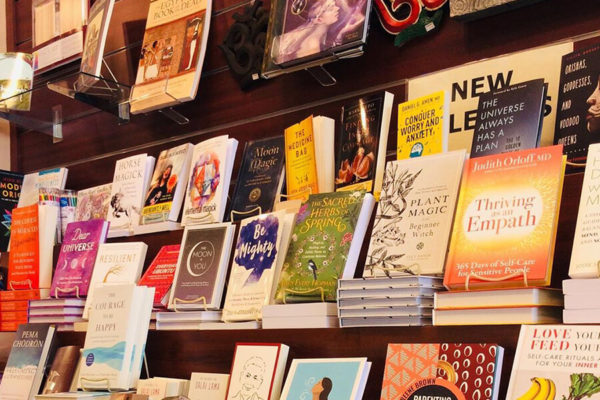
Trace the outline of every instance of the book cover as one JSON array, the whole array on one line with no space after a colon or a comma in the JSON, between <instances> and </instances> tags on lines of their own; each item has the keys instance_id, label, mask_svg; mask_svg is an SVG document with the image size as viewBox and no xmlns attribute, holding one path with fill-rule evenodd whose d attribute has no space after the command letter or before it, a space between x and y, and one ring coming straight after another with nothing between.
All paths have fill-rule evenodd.
<instances>
[{"instance_id":1,"label":"book cover","mask_svg":"<svg viewBox=\"0 0 600 400\"><path fill-rule=\"evenodd\" d=\"M187 397L191 400L226 400L227 391L230 375L228 374L206 373L198 373L192 372Z\"/></svg>"},{"instance_id":2,"label":"book cover","mask_svg":"<svg viewBox=\"0 0 600 400\"><path fill-rule=\"evenodd\" d=\"M107 219L111 196L112 187L112 183L109 183L78 191L77 194L77 204L75 214L75 221L85 221L95 219Z\"/></svg>"},{"instance_id":3,"label":"book cover","mask_svg":"<svg viewBox=\"0 0 600 400\"><path fill-rule=\"evenodd\" d=\"M285 148L285 141L283 136L256 140L246 142L242 160L232 200L231 211L247 212L260 207L261 213L271 212L274 204L281 192L284 178ZM240 214L233 214L233 220L241 219Z\"/></svg>"},{"instance_id":4,"label":"book cover","mask_svg":"<svg viewBox=\"0 0 600 400\"><path fill-rule=\"evenodd\" d=\"M187 1L157 0L150 3L136 80L131 96L131 113L138 113L177 104L195 98L200 78L208 36L212 6L212 0Z\"/></svg>"},{"instance_id":5,"label":"book cover","mask_svg":"<svg viewBox=\"0 0 600 400\"><path fill-rule=\"evenodd\" d=\"M53 297L72 297L87 296L88 290L98 251L99 245L105 241L108 229L108 222L99 219L90 221L74 222L69 224L65 233L58 258L50 292Z\"/></svg>"},{"instance_id":6,"label":"book cover","mask_svg":"<svg viewBox=\"0 0 600 400\"><path fill-rule=\"evenodd\" d=\"M560 85L558 96L554 143L563 145L568 161L575 162L585 162L587 149L590 144L598 142L597 137L600 133L600 44L588 48L572 52L563 56L560 71Z\"/></svg>"},{"instance_id":7,"label":"book cover","mask_svg":"<svg viewBox=\"0 0 600 400\"><path fill-rule=\"evenodd\" d=\"M445 269L444 286L453 289L472 287L494 287L523 286L526 274L527 286L548 286L550 280L565 164L560 145L487 156L467 160Z\"/></svg>"},{"instance_id":8,"label":"book cover","mask_svg":"<svg viewBox=\"0 0 600 400\"><path fill-rule=\"evenodd\" d=\"M389 343L387 349L381 396L381 400L404 399L427 399L431 398L448 399L473 399L492 400L498 398L500 375L502 370L503 348L495 344L457 343L435 343L427 344L405 343L399 344Z\"/></svg>"},{"instance_id":9,"label":"book cover","mask_svg":"<svg viewBox=\"0 0 600 400\"><path fill-rule=\"evenodd\" d=\"M388 162L371 236L368 253L363 273L364 277L432 274L438 275L443 273L445 260L466 153L462 150L451 152Z\"/></svg>"},{"instance_id":10,"label":"book cover","mask_svg":"<svg viewBox=\"0 0 600 400\"><path fill-rule=\"evenodd\" d=\"M100 0L94 2L89 11L86 30L85 40L82 54L80 70L81 74L78 82L81 86L76 89L83 90L95 83L101 75L101 71L103 63L104 50L113 8L115 0Z\"/></svg>"},{"instance_id":11,"label":"book cover","mask_svg":"<svg viewBox=\"0 0 600 400\"><path fill-rule=\"evenodd\" d=\"M507 392L507 400L542 398L547 399L551 398L572 400L579 399L596 398L600 388L600 370L598 362L600 354L597 344L597 337L600 332L597 326L552 325L540 326L525 326L521 328Z\"/></svg>"},{"instance_id":12,"label":"book cover","mask_svg":"<svg viewBox=\"0 0 600 400\"><path fill-rule=\"evenodd\" d=\"M269 304L272 294L273 281L276 274L276 268L282 264L276 261L283 258L281 243L285 221L285 211L275 212L245 219L241 222L230 274L223 312L223 321L250 320L261 319L263 305Z\"/></svg>"},{"instance_id":13,"label":"book cover","mask_svg":"<svg viewBox=\"0 0 600 400\"><path fill-rule=\"evenodd\" d=\"M39 215L38 204L25 207L18 207L12 210L11 243L9 257L8 279L7 281L8 289L38 289L40 284L40 260Z\"/></svg>"},{"instance_id":14,"label":"book cover","mask_svg":"<svg viewBox=\"0 0 600 400\"><path fill-rule=\"evenodd\" d=\"M230 377L226 400L251 399L273 400L279 399L289 347L280 343L236 343Z\"/></svg>"},{"instance_id":15,"label":"book cover","mask_svg":"<svg viewBox=\"0 0 600 400\"><path fill-rule=\"evenodd\" d=\"M543 78L512 85L498 90L493 90L480 95L471 149L471 158L534 148L539 146L545 101L546 88Z\"/></svg>"},{"instance_id":16,"label":"book cover","mask_svg":"<svg viewBox=\"0 0 600 400\"><path fill-rule=\"evenodd\" d=\"M190 166L190 171L184 205L182 220L182 225L192 225L201 223L222 222L225 210L237 144L237 140L230 139L227 135L223 135L195 144Z\"/></svg>"},{"instance_id":17,"label":"book cover","mask_svg":"<svg viewBox=\"0 0 600 400\"><path fill-rule=\"evenodd\" d=\"M21 324L19 327L9 355L0 385L0 398L3 400L30 400L39 392L44 374L47 362L51 354L54 337L55 328L47 324Z\"/></svg>"},{"instance_id":18,"label":"book cover","mask_svg":"<svg viewBox=\"0 0 600 400\"><path fill-rule=\"evenodd\" d=\"M0 170L0 211L1 215L0 228L0 252L7 252L10 238L12 217L12 210L17 206L18 202L24 175L23 174Z\"/></svg>"},{"instance_id":19,"label":"book cover","mask_svg":"<svg viewBox=\"0 0 600 400\"><path fill-rule=\"evenodd\" d=\"M41 394L46 394L68 392L72 382L81 354L80 355L81 347L79 346L64 346L57 349L43 389Z\"/></svg>"},{"instance_id":20,"label":"book cover","mask_svg":"<svg viewBox=\"0 0 600 400\"><path fill-rule=\"evenodd\" d=\"M189 167L192 150L192 145L188 143L167 150L163 150L156 161L156 165L146 194L144 200L142 214L142 223L145 224L168 221L176 221L179 215L189 172Z\"/></svg>"},{"instance_id":21,"label":"book cover","mask_svg":"<svg viewBox=\"0 0 600 400\"><path fill-rule=\"evenodd\" d=\"M2 66L0 73L0 105L8 110L23 111L30 111L31 105L31 93L33 78L33 55L19 52L5 52L0 55L0 63Z\"/></svg>"},{"instance_id":22,"label":"book cover","mask_svg":"<svg viewBox=\"0 0 600 400\"><path fill-rule=\"evenodd\" d=\"M154 307L164 307L166 304L166 298L172 285L180 249L180 244L176 245L170 245L162 246L158 253L146 271L140 279L138 285L140 286L155 287Z\"/></svg>"},{"instance_id":23,"label":"book cover","mask_svg":"<svg viewBox=\"0 0 600 400\"><path fill-rule=\"evenodd\" d=\"M110 204L107 219L110 223L110 231L125 230L131 231L140 224L140 213L144 200L144 196L148 188L148 183L151 172L154 166L154 157L149 157L144 153L118 160L115 165L111 191Z\"/></svg>"},{"instance_id":24,"label":"book cover","mask_svg":"<svg viewBox=\"0 0 600 400\"><path fill-rule=\"evenodd\" d=\"M364 192L341 191L339 192L311 195L298 214L279 280L276 295L277 302L285 302L297 296L303 301L335 301L338 278L346 276L345 268L348 260L351 245L365 196Z\"/></svg>"},{"instance_id":25,"label":"book cover","mask_svg":"<svg viewBox=\"0 0 600 400\"><path fill-rule=\"evenodd\" d=\"M447 94L444 90L401 103L398 106L397 160L429 155L447 151L449 123L449 99Z\"/></svg>"},{"instance_id":26,"label":"book cover","mask_svg":"<svg viewBox=\"0 0 600 400\"><path fill-rule=\"evenodd\" d=\"M12 290L0 291L0 302L16 301L20 301L33 299L37 299L49 297L49 289L30 289L26 290Z\"/></svg>"},{"instance_id":27,"label":"book cover","mask_svg":"<svg viewBox=\"0 0 600 400\"><path fill-rule=\"evenodd\" d=\"M309 194L315 194L319 192L318 187L317 169L314 140L312 116L310 116L299 123L285 129L284 135L285 143L285 159L287 195L288 200L304 198Z\"/></svg>"},{"instance_id":28,"label":"book cover","mask_svg":"<svg viewBox=\"0 0 600 400\"><path fill-rule=\"evenodd\" d=\"M173 286L170 297L169 309L182 309L186 308L199 309L220 309L223 289L229 258L234 230L232 225L228 223L222 224L213 224L194 227L186 227L182 240ZM189 301L199 301L190 305Z\"/></svg>"},{"instance_id":29,"label":"book cover","mask_svg":"<svg viewBox=\"0 0 600 400\"><path fill-rule=\"evenodd\" d=\"M600 187L598 183L600 176L600 171L597 167L600 163L600 143L589 144L587 155L587 161L583 180L571 255L569 270L569 276L572 278L599 278L598 262L600 261L600 254L598 250L600 242L600 238L597 233L600 228L600 222L596 217L600 211L600 195L598 191Z\"/></svg>"},{"instance_id":30,"label":"book cover","mask_svg":"<svg viewBox=\"0 0 600 400\"><path fill-rule=\"evenodd\" d=\"M21 188L21 193L19 197L18 207L23 207L35 204L37 204L39 200L39 188L56 189L64 189L68 173L68 169L63 167L36 172L25 175L23 181Z\"/></svg>"}]
</instances>

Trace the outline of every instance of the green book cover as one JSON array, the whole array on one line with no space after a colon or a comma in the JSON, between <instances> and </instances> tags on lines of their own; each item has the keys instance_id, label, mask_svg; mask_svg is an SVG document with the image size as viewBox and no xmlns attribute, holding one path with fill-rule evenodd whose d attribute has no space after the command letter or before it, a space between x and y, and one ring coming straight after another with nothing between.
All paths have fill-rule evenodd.
<instances>
[{"instance_id":1,"label":"green book cover","mask_svg":"<svg viewBox=\"0 0 600 400\"><path fill-rule=\"evenodd\" d=\"M307 202L303 204L299 212L279 281L276 294L276 301L280 303L287 302L336 301L337 280L342 276L345 266L365 194L363 191L341 191L332 193L326 193L310 195Z\"/></svg>"}]
</instances>

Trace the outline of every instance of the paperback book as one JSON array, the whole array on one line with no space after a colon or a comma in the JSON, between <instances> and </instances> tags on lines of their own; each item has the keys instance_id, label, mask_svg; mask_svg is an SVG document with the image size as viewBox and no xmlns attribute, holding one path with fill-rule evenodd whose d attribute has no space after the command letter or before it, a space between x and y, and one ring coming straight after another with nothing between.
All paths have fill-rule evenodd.
<instances>
[{"instance_id":1,"label":"paperback book","mask_svg":"<svg viewBox=\"0 0 600 400\"><path fill-rule=\"evenodd\" d=\"M11 231L12 213L13 208L17 207L24 175L23 174L0 170L0 211L1 215L0 230L0 252L7 252L9 243Z\"/></svg>"},{"instance_id":2,"label":"paperback book","mask_svg":"<svg viewBox=\"0 0 600 400\"><path fill-rule=\"evenodd\" d=\"M68 392L71 386L80 358L81 346L64 346L57 349L52 363L43 389L41 394L47 394Z\"/></svg>"},{"instance_id":3,"label":"paperback book","mask_svg":"<svg viewBox=\"0 0 600 400\"><path fill-rule=\"evenodd\" d=\"M154 307L166 307L169 295L173 281L180 249L180 244L175 245L170 245L162 246L158 253L137 284L140 286L155 287Z\"/></svg>"},{"instance_id":4,"label":"paperback book","mask_svg":"<svg viewBox=\"0 0 600 400\"><path fill-rule=\"evenodd\" d=\"M18 207L23 207L39 203L39 188L54 189L59 189L64 190L68 173L68 168L57 168L26 174L24 177L19 198Z\"/></svg>"},{"instance_id":5,"label":"paperback book","mask_svg":"<svg viewBox=\"0 0 600 400\"><path fill-rule=\"evenodd\" d=\"M187 397L191 400L226 400L227 391L230 375L228 374L206 373L198 373L192 372Z\"/></svg>"},{"instance_id":6,"label":"paperback book","mask_svg":"<svg viewBox=\"0 0 600 400\"><path fill-rule=\"evenodd\" d=\"M90 7L87 24L80 69L81 74L78 81L79 85L77 89L83 92L96 82L101 74L105 45L115 0L98 0Z\"/></svg>"},{"instance_id":7,"label":"paperback book","mask_svg":"<svg viewBox=\"0 0 600 400\"><path fill-rule=\"evenodd\" d=\"M77 203L75 213L75 221L86 221L94 219L107 219L110 204L112 187L112 183L110 183L77 191Z\"/></svg>"},{"instance_id":8,"label":"paperback book","mask_svg":"<svg viewBox=\"0 0 600 400\"><path fill-rule=\"evenodd\" d=\"M285 129L284 135L285 141L285 159L287 195L287 200L298 199L305 199L308 194L314 194L319 193L318 177L316 159L315 144L315 140L313 132L313 117L311 116L299 123Z\"/></svg>"},{"instance_id":9,"label":"paperback book","mask_svg":"<svg viewBox=\"0 0 600 400\"><path fill-rule=\"evenodd\" d=\"M8 289L23 288L35 289L40 288L40 248L39 225L39 213L38 204L25 207L18 207L12 210L11 245L9 256L8 274L7 285ZM44 238L51 241L55 238Z\"/></svg>"}]
</instances>

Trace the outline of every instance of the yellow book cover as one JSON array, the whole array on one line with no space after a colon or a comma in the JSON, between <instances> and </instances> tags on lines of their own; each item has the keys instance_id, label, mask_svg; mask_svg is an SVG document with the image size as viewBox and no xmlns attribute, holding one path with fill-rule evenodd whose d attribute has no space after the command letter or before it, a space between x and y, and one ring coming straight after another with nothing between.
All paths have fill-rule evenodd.
<instances>
[{"instance_id":1,"label":"yellow book cover","mask_svg":"<svg viewBox=\"0 0 600 400\"><path fill-rule=\"evenodd\" d=\"M312 115L299 123L287 128L284 135L285 141L285 158L287 190L288 200L302 198L307 198L308 194L314 194L318 193L318 187L314 141Z\"/></svg>"},{"instance_id":2,"label":"yellow book cover","mask_svg":"<svg viewBox=\"0 0 600 400\"><path fill-rule=\"evenodd\" d=\"M398 105L398 125L397 148L397 160L404 159L439 153L447 151L448 133L448 103L445 91L440 91L402 103Z\"/></svg>"},{"instance_id":3,"label":"yellow book cover","mask_svg":"<svg viewBox=\"0 0 600 400\"><path fill-rule=\"evenodd\" d=\"M550 284L551 271L565 164L565 159L562 154L562 145L553 146L475 158L467 161L453 229L452 238L446 265L444 284L450 289L459 289L483 287L546 286Z\"/></svg>"}]
</instances>

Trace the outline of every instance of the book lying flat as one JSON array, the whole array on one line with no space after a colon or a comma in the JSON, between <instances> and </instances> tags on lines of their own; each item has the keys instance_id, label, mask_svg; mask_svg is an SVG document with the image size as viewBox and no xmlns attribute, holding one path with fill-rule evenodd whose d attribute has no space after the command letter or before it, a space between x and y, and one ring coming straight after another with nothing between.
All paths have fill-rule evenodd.
<instances>
[{"instance_id":1,"label":"book lying flat","mask_svg":"<svg viewBox=\"0 0 600 400\"><path fill-rule=\"evenodd\" d=\"M436 309L473 308L504 307L533 306L563 306L563 298L562 291L557 289L543 288L508 288L510 289L486 290L481 290L453 292L439 292L434 295Z\"/></svg>"},{"instance_id":2,"label":"book lying flat","mask_svg":"<svg viewBox=\"0 0 600 400\"><path fill-rule=\"evenodd\" d=\"M466 309L440 310L434 310L433 315L433 325L494 325L517 324L534 324L557 323L561 323L561 317L562 307L536 306L532 307L518 307L496 308Z\"/></svg>"}]
</instances>

